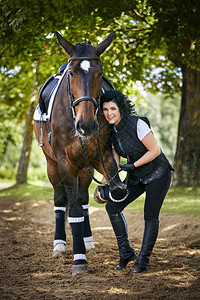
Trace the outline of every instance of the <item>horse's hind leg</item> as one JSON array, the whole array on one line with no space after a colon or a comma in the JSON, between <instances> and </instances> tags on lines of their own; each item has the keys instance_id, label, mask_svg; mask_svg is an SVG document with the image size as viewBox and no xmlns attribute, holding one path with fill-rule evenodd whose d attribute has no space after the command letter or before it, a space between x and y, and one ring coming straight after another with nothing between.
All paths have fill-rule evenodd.
<instances>
[{"instance_id":1,"label":"horse's hind leg","mask_svg":"<svg viewBox=\"0 0 200 300\"><path fill-rule=\"evenodd\" d=\"M55 229L54 242L53 257L60 256L64 255L66 252L66 243L65 222L65 216L67 200L67 196L64 185L63 184L60 178L58 171L57 164L54 160L47 158L47 171L49 179L54 189L54 201L55 223Z\"/></svg>"},{"instance_id":2,"label":"horse's hind leg","mask_svg":"<svg viewBox=\"0 0 200 300\"><path fill-rule=\"evenodd\" d=\"M85 169L84 169L80 172L78 184L79 191L79 195L78 197L83 209L84 219L84 241L86 249L87 252L91 254L93 250L95 247L93 241L92 231L91 230L89 218L89 196L88 189L90 184L92 180L87 170Z\"/></svg>"}]
</instances>

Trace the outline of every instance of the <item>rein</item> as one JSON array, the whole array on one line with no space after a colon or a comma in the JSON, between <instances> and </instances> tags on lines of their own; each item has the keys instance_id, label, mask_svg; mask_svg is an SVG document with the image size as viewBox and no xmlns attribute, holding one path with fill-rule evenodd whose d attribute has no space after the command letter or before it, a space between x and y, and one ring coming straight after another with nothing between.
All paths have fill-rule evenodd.
<instances>
[{"instance_id":1,"label":"rein","mask_svg":"<svg viewBox=\"0 0 200 300\"><path fill-rule=\"evenodd\" d=\"M97 138L98 150L102 166L106 174L109 179L107 181L103 182L96 179L92 173L89 162L87 155L82 138L79 135L79 138L83 152L84 157L87 169L88 169L89 173L93 180L99 184L110 184L108 183L113 182L115 186L116 186L121 189L122 189L114 180L115 176L122 170L117 171L115 175L112 178L109 174L106 168L104 163L102 154L101 149L99 136L99 132L97 128L96 134L97 132Z\"/></svg>"}]
</instances>

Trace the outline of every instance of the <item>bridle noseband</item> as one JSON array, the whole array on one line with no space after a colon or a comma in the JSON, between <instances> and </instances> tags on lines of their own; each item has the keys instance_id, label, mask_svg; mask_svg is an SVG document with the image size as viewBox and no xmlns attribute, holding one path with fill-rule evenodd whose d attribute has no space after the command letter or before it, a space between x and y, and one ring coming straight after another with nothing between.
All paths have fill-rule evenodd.
<instances>
[{"instance_id":1,"label":"bridle noseband","mask_svg":"<svg viewBox=\"0 0 200 300\"><path fill-rule=\"evenodd\" d=\"M73 108L81 102L84 101L89 101L93 102L93 105L94 103L96 109L99 108L99 101L93 98L94 97L85 96L81 96L83 97L79 97L78 99L72 101L71 104L71 108Z\"/></svg>"}]
</instances>

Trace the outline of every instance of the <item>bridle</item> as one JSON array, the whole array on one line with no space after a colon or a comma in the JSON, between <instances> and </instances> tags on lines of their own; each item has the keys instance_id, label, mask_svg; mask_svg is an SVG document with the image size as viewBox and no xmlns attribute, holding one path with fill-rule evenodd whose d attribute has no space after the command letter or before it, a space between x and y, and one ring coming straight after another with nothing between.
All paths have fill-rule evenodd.
<instances>
[{"instance_id":1,"label":"bridle","mask_svg":"<svg viewBox=\"0 0 200 300\"><path fill-rule=\"evenodd\" d=\"M105 182L100 181L94 177L92 173L87 155L85 148L84 143L80 135L79 138L81 145L86 165L87 168L92 179L99 184L108 184L111 182L119 188L122 189L115 181L114 179L116 176L121 170L116 172L116 173L112 178L109 174L105 166L103 159L100 142L99 133L99 125L97 119L97 113L99 109L100 105L100 94L97 99L97 100L92 97L88 96L82 96L75 100L74 99L70 91L69 74L67 74L67 84L68 92L70 99L70 104L73 114L74 120L76 117L75 110L75 106L81 102L84 101L90 101L94 104L96 109L95 114L96 131L97 137L98 153L99 151L100 160L103 168L108 178L109 179ZM70 57L68 61L69 62L79 60L102 60L98 57Z\"/></svg>"},{"instance_id":2,"label":"bridle","mask_svg":"<svg viewBox=\"0 0 200 300\"><path fill-rule=\"evenodd\" d=\"M100 94L97 99L94 98L90 96L84 96L80 97L75 100L70 91L70 85L69 78L69 74L67 74L67 84L68 92L70 99L70 105L73 113L74 119L75 117L75 106L79 104L80 102L85 101L89 101L93 103L95 107L95 118L96 118L98 110L100 106ZM71 61L75 61L80 60L78 61L89 60L99 60L101 61L100 57L70 57L68 61L70 63Z\"/></svg>"}]
</instances>

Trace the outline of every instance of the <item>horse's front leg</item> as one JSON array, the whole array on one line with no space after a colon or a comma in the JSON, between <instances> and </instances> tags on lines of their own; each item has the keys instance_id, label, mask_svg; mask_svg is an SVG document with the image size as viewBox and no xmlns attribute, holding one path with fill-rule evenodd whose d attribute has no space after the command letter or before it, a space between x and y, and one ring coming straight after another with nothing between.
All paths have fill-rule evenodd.
<instances>
[{"instance_id":1,"label":"horse's front leg","mask_svg":"<svg viewBox=\"0 0 200 300\"><path fill-rule=\"evenodd\" d=\"M65 254L66 254L66 242L65 221L65 217L67 201L67 196L64 185L63 184L59 175L57 162L51 159L47 156L47 173L50 181L53 186L54 190L54 201L55 223L55 229L54 242L53 257L61 256Z\"/></svg>"},{"instance_id":2,"label":"horse's front leg","mask_svg":"<svg viewBox=\"0 0 200 300\"><path fill-rule=\"evenodd\" d=\"M87 169L82 169L84 170L81 170L78 181L78 197L83 209L84 219L84 241L87 253L91 253L90 254L95 250L93 250L95 247L93 241L92 231L91 230L89 218L89 196L88 189L92 179Z\"/></svg>"},{"instance_id":3,"label":"horse's front leg","mask_svg":"<svg viewBox=\"0 0 200 300\"><path fill-rule=\"evenodd\" d=\"M78 198L78 170L75 170L65 163L64 159L60 159L59 169L61 176L63 184L64 183L67 194L69 201L69 210L68 221L70 225L73 239L73 254L72 275L74 275L87 271L88 268L86 256L86 250L84 242L84 218L83 209Z\"/></svg>"}]
</instances>

